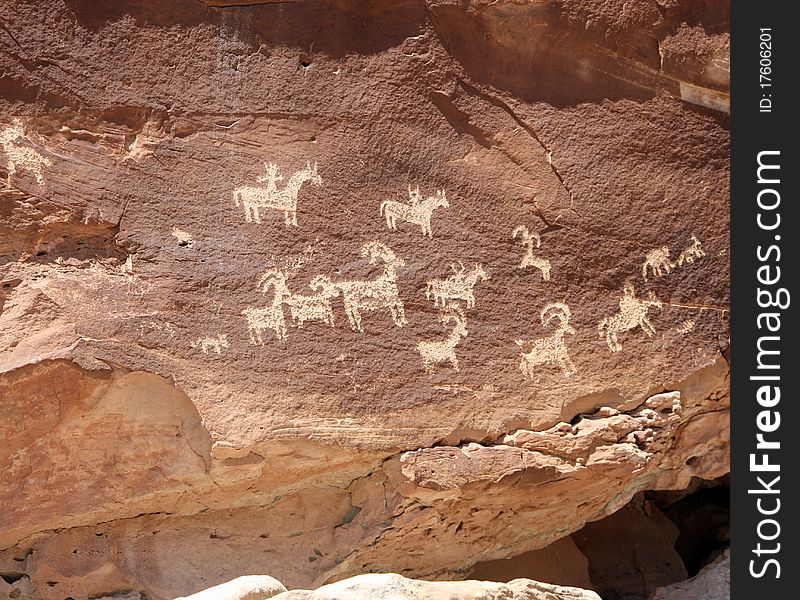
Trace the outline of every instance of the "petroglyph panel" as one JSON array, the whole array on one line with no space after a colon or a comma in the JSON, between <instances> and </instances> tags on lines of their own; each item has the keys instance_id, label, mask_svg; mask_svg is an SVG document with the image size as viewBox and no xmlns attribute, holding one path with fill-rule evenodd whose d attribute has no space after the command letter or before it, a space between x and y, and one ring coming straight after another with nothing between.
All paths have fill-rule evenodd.
<instances>
[{"instance_id":1,"label":"petroglyph panel","mask_svg":"<svg viewBox=\"0 0 800 600\"><path fill-rule=\"evenodd\" d=\"M540 248L541 244L541 236L536 232L530 233L526 226L520 225L513 230L512 237L515 239L519 237L521 242L526 248L526 252L517 268L522 269L533 267L540 270L544 281L550 281L551 265L549 260L535 255L534 250Z\"/></svg>"},{"instance_id":2,"label":"petroglyph panel","mask_svg":"<svg viewBox=\"0 0 800 600\"><path fill-rule=\"evenodd\" d=\"M543 327L547 328L554 319L558 320L555 330L549 336L537 339L531 342L516 339L516 344L523 349L530 347L530 351L521 353L519 367L525 377L533 379L538 367L551 365L559 367L566 378L574 374L577 370L569 355L565 340L565 334L575 335L576 331L569 323L571 312L568 306L564 303L550 303L543 307L540 313L540 320Z\"/></svg>"},{"instance_id":3,"label":"petroglyph panel","mask_svg":"<svg viewBox=\"0 0 800 600\"><path fill-rule=\"evenodd\" d=\"M380 214L385 217L387 227L392 230L397 229L397 219L401 220L411 224L419 225L423 236L433 237L431 222L433 212L438 208L450 208L447 200L445 190L435 190L434 195L422 200L419 187L412 189L410 184L408 188L409 198L409 203L392 200L383 201L380 206Z\"/></svg>"},{"instance_id":4,"label":"petroglyph panel","mask_svg":"<svg viewBox=\"0 0 800 600\"><path fill-rule=\"evenodd\" d=\"M26 171L34 175L38 185L42 185L44 181L44 167L52 165L52 161L35 148L23 145L28 140L25 134L24 125L21 119L15 118L11 124L0 130L0 146L6 157L6 162L8 173L8 182L11 183L12 177L19 171Z\"/></svg>"},{"instance_id":5,"label":"petroglyph panel","mask_svg":"<svg viewBox=\"0 0 800 600\"><path fill-rule=\"evenodd\" d=\"M261 223L260 209L269 209L284 213L284 223L288 226L297 226L297 205L298 195L302 186L308 181L313 185L321 185L322 179L318 173L316 163L312 166L308 162L305 168L298 171L293 174L283 189L278 189L277 183L284 180L277 163L265 163L266 175L258 177L257 181L267 186L243 186L235 189L233 196L236 206L243 206L246 222Z\"/></svg>"},{"instance_id":6,"label":"petroglyph panel","mask_svg":"<svg viewBox=\"0 0 800 600\"><path fill-rule=\"evenodd\" d=\"M627 281L624 287L623 294L619 301L619 311L613 315L603 318L598 325L598 330L600 337L604 337L611 351L618 352L622 350L622 345L618 339L618 334L640 327L650 338L656 332L647 316L650 307L662 308L662 304L656 297L654 293L650 292L649 299L643 300L636 297L635 289L632 281Z\"/></svg>"},{"instance_id":7,"label":"petroglyph panel","mask_svg":"<svg viewBox=\"0 0 800 600\"><path fill-rule=\"evenodd\" d=\"M468 272L463 264L451 264L453 274L444 279L432 279L427 281L426 288L426 296L429 300L433 300L435 306L444 307L449 301L464 301L467 308L473 308L475 304L475 297L473 289L476 284L489 278L489 274L485 271L482 265L477 263Z\"/></svg>"}]
</instances>

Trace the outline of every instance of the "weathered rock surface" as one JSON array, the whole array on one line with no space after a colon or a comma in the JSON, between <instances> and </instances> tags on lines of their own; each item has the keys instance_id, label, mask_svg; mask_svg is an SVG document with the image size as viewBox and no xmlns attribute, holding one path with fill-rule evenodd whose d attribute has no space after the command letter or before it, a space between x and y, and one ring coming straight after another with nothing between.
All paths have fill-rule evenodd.
<instances>
[{"instance_id":1,"label":"weathered rock surface","mask_svg":"<svg viewBox=\"0 0 800 600\"><path fill-rule=\"evenodd\" d=\"M0 596L59 600L141 593L151 600L184 596L248 573L268 572L290 588L309 588L369 571L429 578L463 578L478 564L536 551L619 509L644 489L682 489L694 477L711 479L728 472L728 239L727 2L676 0L649 3L408 0L274 3L176 0L160 3L14 0L0 5L0 274Z\"/></svg>"},{"instance_id":2,"label":"weathered rock surface","mask_svg":"<svg viewBox=\"0 0 800 600\"><path fill-rule=\"evenodd\" d=\"M694 577L688 580L660 588L651 596L650 600L730 600L730 552L726 550L723 554L718 557L715 561L704 568Z\"/></svg>"},{"instance_id":3,"label":"weathered rock surface","mask_svg":"<svg viewBox=\"0 0 800 600\"><path fill-rule=\"evenodd\" d=\"M408 579L396 574L368 574L358 576L321 587L315 590L295 590L282 593L274 597L278 600L448 600L452 599L467 600L601 600L594 592L568 587L551 585L524 579L517 579L508 583L495 583L470 580L466 581L433 582Z\"/></svg>"}]
</instances>

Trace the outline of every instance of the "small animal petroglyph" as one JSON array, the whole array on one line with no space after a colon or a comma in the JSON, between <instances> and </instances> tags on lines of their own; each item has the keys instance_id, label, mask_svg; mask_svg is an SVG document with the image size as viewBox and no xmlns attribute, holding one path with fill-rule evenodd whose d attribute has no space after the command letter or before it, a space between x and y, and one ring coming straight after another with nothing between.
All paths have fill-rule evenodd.
<instances>
[{"instance_id":1,"label":"small animal petroglyph","mask_svg":"<svg viewBox=\"0 0 800 600\"><path fill-rule=\"evenodd\" d=\"M685 320L676 330L682 335L686 335L694 330L695 325L695 321L691 320Z\"/></svg>"},{"instance_id":2,"label":"small animal petroglyph","mask_svg":"<svg viewBox=\"0 0 800 600\"><path fill-rule=\"evenodd\" d=\"M692 243L680 252L677 263L679 267L685 263L690 264L706 255L699 240L696 236L691 235Z\"/></svg>"},{"instance_id":3,"label":"small animal petroglyph","mask_svg":"<svg viewBox=\"0 0 800 600\"><path fill-rule=\"evenodd\" d=\"M42 185L44 181L44 167L53 165L51 160L40 153L36 148L19 145L21 141L26 140L22 119L14 118L11 125L0 130L0 146L6 156L8 173L8 183L18 170L24 170L32 173L35 177L38 185Z\"/></svg>"},{"instance_id":4,"label":"small animal petroglyph","mask_svg":"<svg viewBox=\"0 0 800 600\"><path fill-rule=\"evenodd\" d=\"M374 280L339 281L334 284L337 289L341 291L346 313L352 330L363 332L361 312L388 308L396 326L401 327L407 324L404 311L404 306L400 298L396 282L396 269L405 265L405 261L397 256L388 246L378 241L371 241L363 245L361 249L361 257L369 258L369 262L373 264L380 260L384 263L384 271L382 275Z\"/></svg>"},{"instance_id":5,"label":"small animal petroglyph","mask_svg":"<svg viewBox=\"0 0 800 600\"><path fill-rule=\"evenodd\" d=\"M222 349L227 349L229 346L225 333L214 337L204 337L190 343L192 348L200 348L204 354L209 354L209 351L213 351L217 354L221 354Z\"/></svg>"},{"instance_id":6,"label":"small animal petroglyph","mask_svg":"<svg viewBox=\"0 0 800 600\"><path fill-rule=\"evenodd\" d=\"M531 266L540 270L544 281L550 281L550 276L551 265L549 260L534 255L534 248L539 248L541 244L541 236L536 232L530 233L525 225L519 225L513 231L513 238L521 237L522 244L527 246L527 250L518 268L523 269Z\"/></svg>"},{"instance_id":7,"label":"small animal petroglyph","mask_svg":"<svg viewBox=\"0 0 800 600\"><path fill-rule=\"evenodd\" d=\"M179 246L190 248L193 247L195 242L191 234L176 227L173 227L171 235L175 237L177 241Z\"/></svg>"},{"instance_id":8,"label":"small animal petroglyph","mask_svg":"<svg viewBox=\"0 0 800 600\"><path fill-rule=\"evenodd\" d=\"M387 226L391 229L396 229L396 222L398 218L421 227L423 236L427 235L432 238L431 219L433 211L439 207L448 208L449 204L445 195L445 190L436 190L434 196L430 196L425 200L421 200L419 186L412 190L409 184L409 204L391 200L383 201L380 206L380 214L385 216Z\"/></svg>"},{"instance_id":9,"label":"small animal petroglyph","mask_svg":"<svg viewBox=\"0 0 800 600\"><path fill-rule=\"evenodd\" d=\"M671 272L677 265L670 259L670 251L668 246L661 246L663 247L653 249L648 252L642 267L642 274L645 281L648 281L648 267L656 277L660 277Z\"/></svg>"},{"instance_id":10,"label":"small animal petroglyph","mask_svg":"<svg viewBox=\"0 0 800 600\"><path fill-rule=\"evenodd\" d=\"M623 294L619 302L619 312L601 320L598 326L599 336L605 338L609 347L612 352L622 351L622 346L618 340L618 334L639 327L651 338L655 331L647 316L650 307L655 306L661 308L662 304L651 291L648 300L643 300L636 298L635 290L633 285L629 280L624 287Z\"/></svg>"},{"instance_id":11,"label":"small animal petroglyph","mask_svg":"<svg viewBox=\"0 0 800 600\"><path fill-rule=\"evenodd\" d=\"M429 374L433 373L435 364L449 362L454 370L459 371L459 365L455 350L461 338L467 336L466 321L463 309L456 303L448 303L438 319L446 326L452 322L453 328L444 340L438 341L422 341L417 344L417 349L420 354L425 371Z\"/></svg>"},{"instance_id":12,"label":"small animal petroglyph","mask_svg":"<svg viewBox=\"0 0 800 600\"><path fill-rule=\"evenodd\" d=\"M426 297L433 300L436 307L444 307L447 301L464 301L467 308L472 308L476 304L473 289L477 282L487 280L489 276L480 264L476 264L468 274L463 264L459 263L459 267L452 263L453 274L445 279L432 279L427 282Z\"/></svg>"},{"instance_id":13,"label":"small animal petroglyph","mask_svg":"<svg viewBox=\"0 0 800 600\"><path fill-rule=\"evenodd\" d=\"M313 167L308 162L306 168L296 172L291 176L285 188L281 190L277 189L276 182L283 180L276 163L265 163L267 175L257 178L258 182L267 183L266 187L248 186L243 186L236 189L233 194L237 207L241 204L244 208L246 222L261 223L259 208L267 208L283 212L286 225L292 225L297 226L297 197L301 187L305 182L309 181L314 185L319 185L323 182L317 171L316 162Z\"/></svg>"},{"instance_id":14,"label":"small animal petroglyph","mask_svg":"<svg viewBox=\"0 0 800 600\"><path fill-rule=\"evenodd\" d=\"M339 296L339 292L329 278L324 275L317 275L309 284L309 288L316 291L314 295L291 294L285 303L289 306L293 323L302 329L304 322L318 320L334 328L334 319L331 304L331 298Z\"/></svg>"},{"instance_id":15,"label":"small animal petroglyph","mask_svg":"<svg viewBox=\"0 0 800 600\"><path fill-rule=\"evenodd\" d=\"M525 377L534 378L534 367L541 365L555 365L561 368L564 376L568 377L574 374L577 370L574 364L570 359L564 338L566 334L575 334L576 332L573 327L568 324L572 314L569 308L565 303L549 303L540 311L540 318L543 328L547 326L554 318L559 320L556 330L549 336L529 342L517 339L515 343L522 348L530 344L531 348L529 352L520 354L520 369Z\"/></svg>"}]
</instances>

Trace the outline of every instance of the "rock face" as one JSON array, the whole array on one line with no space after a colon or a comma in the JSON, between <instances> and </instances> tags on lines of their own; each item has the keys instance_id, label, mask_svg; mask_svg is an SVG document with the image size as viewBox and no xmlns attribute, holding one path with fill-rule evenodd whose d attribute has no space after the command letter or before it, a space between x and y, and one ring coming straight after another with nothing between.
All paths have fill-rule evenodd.
<instances>
[{"instance_id":1,"label":"rock face","mask_svg":"<svg viewBox=\"0 0 800 600\"><path fill-rule=\"evenodd\" d=\"M650 600L730 600L730 551L725 551L718 559L704 568L699 574L687 581L674 584L660 588L653 594Z\"/></svg>"},{"instance_id":2,"label":"rock face","mask_svg":"<svg viewBox=\"0 0 800 600\"><path fill-rule=\"evenodd\" d=\"M47 600L133 593L160 600L193 593L247 573L270 573L290 588L309 588L375 570L431 579L463 579L474 566L536 551L619 509L642 490L686 488L692 478L716 478L728 472L728 237L727 2L667 0L650 3L409 0L261 2L171 0L159 3L13 0L0 6L0 177L0 472L0 595Z\"/></svg>"}]
</instances>

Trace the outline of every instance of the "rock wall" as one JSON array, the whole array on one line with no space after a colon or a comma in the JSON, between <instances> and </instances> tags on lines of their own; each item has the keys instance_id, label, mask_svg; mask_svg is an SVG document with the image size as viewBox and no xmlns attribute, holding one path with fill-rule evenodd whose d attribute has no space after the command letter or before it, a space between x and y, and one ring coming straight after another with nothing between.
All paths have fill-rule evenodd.
<instances>
[{"instance_id":1,"label":"rock wall","mask_svg":"<svg viewBox=\"0 0 800 600\"><path fill-rule=\"evenodd\" d=\"M157 600L189 594L244 574L269 573L290 588L310 588L365 572L386 571L430 579L463 578L477 564L533 552L617 510L642 490L685 488L693 477L712 479L728 472L728 7L717 0L641 2L384 0L317 2L12 0L0 6L0 376L0 576L23 597L59 600L135 591Z\"/></svg>"}]
</instances>

